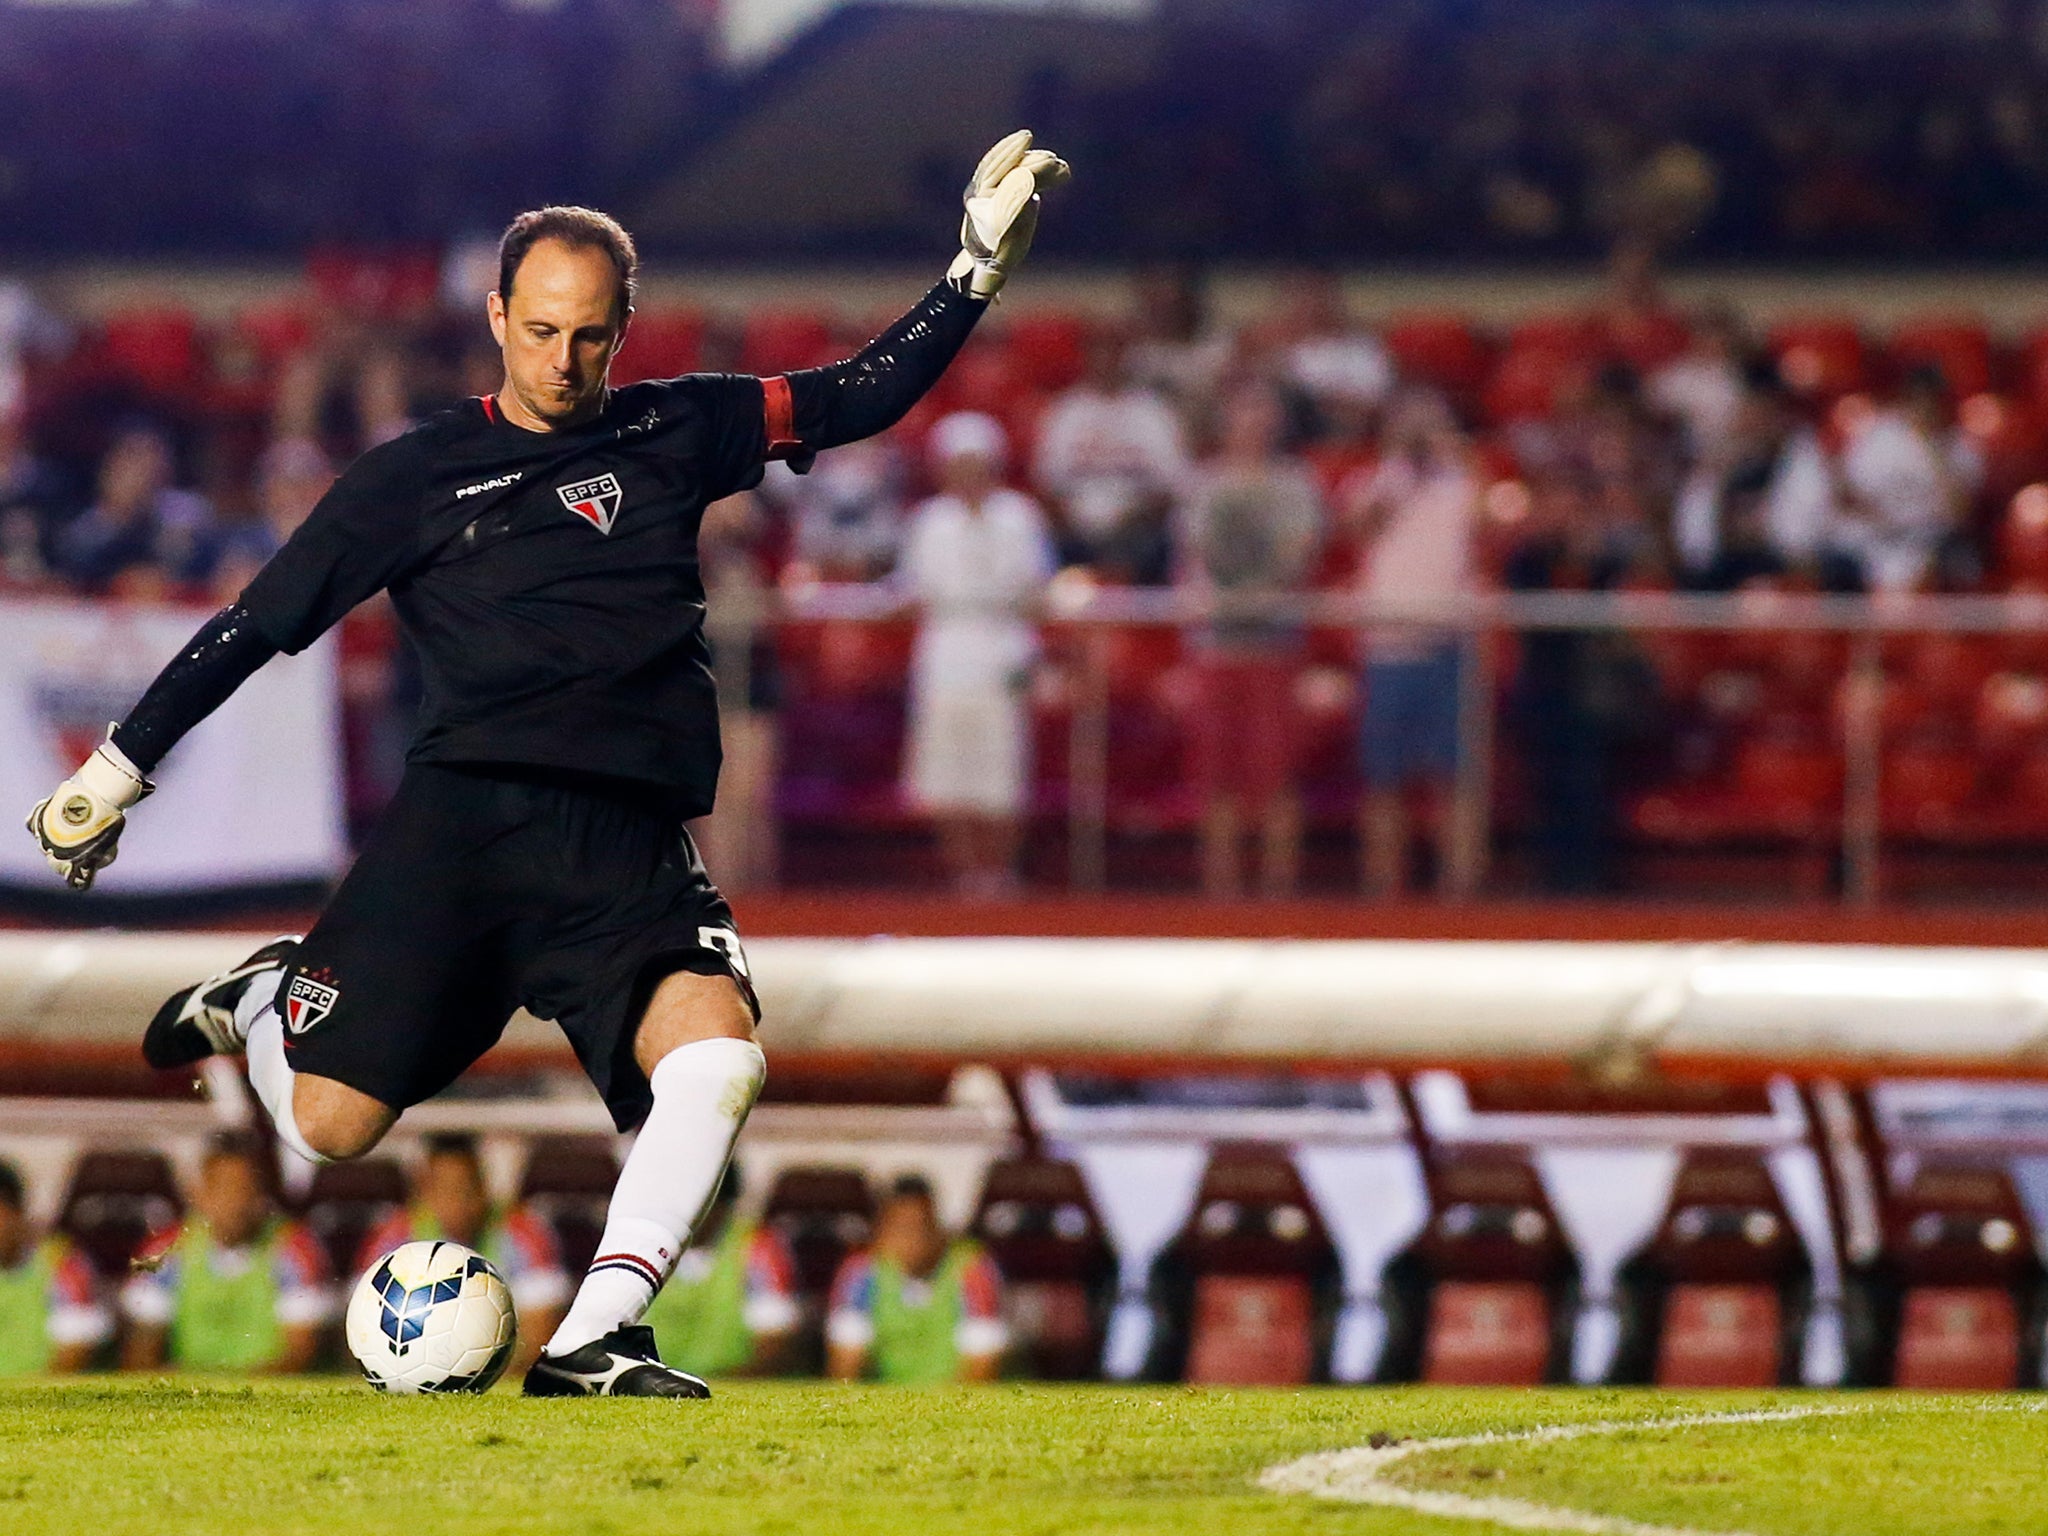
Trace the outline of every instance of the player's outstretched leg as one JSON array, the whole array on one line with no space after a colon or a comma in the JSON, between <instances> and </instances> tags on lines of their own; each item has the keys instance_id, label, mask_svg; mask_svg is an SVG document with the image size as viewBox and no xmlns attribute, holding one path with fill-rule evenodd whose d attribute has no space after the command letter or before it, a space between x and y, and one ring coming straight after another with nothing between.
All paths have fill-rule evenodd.
<instances>
[{"instance_id":1,"label":"player's outstretched leg","mask_svg":"<svg viewBox=\"0 0 2048 1536\"><path fill-rule=\"evenodd\" d=\"M141 1049L149 1066L161 1070L188 1066L209 1056L240 1054L245 1048L251 1023L274 1000L278 986L303 936L283 935L262 946L239 964L171 995L159 1009L145 1031Z\"/></svg>"},{"instance_id":2,"label":"player's outstretched leg","mask_svg":"<svg viewBox=\"0 0 2048 1536\"><path fill-rule=\"evenodd\" d=\"M736 1140L765 1079L765 1059L753 1039L750 1007L729 977L677 973L659 986L635 1037L635 1059L647 1074L653 1103L622 1169L596 1254L567 1314L525 1380L528 1394L554 1396L567 1394L709 1396L704 1384L659 1362L650 1330L636 1326L716 1197Z\"/></svg>"},{"instance_id":3,"label":"player's outstretched leg","mask_svg":"<svg viewBox=\"0 0 2048 1536\"><path fill-rule=\"evenodd\" d=\"M524 1377L523 1394L544 1397L594 1395L708 1398L711 1394L706 1382L660 1361L652 1330L643 1324L618 1327L603 1337L566 1354L541 1356Z\"/></svg>"}]
</instances>

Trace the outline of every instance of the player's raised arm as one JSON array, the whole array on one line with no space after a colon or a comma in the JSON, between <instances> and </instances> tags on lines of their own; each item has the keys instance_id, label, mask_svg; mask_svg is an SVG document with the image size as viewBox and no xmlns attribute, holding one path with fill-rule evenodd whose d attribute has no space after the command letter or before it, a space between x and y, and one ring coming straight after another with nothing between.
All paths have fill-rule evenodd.
<instances>
[{"instance_id":1,"label":"player's raised arm","mask_svg":"<svg viewBox=\"0 0 2048 1536\"><path fill-rule=\"evenodd\" d=\"M987 151L966 188L961 250L945 276L916 306L854 357L839 363L767 381L768 452L774 457L796 458L879 434L900 419L934 385L960 349L983 312L1028 251L1037 225L1041 192L1069 179L1070 167L1053 152L1032 147L1032 133L1019 129Z\"/></svg>"},{"instance_id":2,"label":"player's raised arm","mask_svg":"<svg viewBox=\"0 0 2048 1536\"><path fill-rule=\"evenodd\" d=\"M237 600L211 617L164 667L125 719L111 726L105 743L31 811L27 823L54 871L81 892L115 859L127 811L153 791L148 775L178 741L280 651L296 653L399 574L415 555L417 492L404 488L415 451L401 438L358 458Z\"/></svg>"}]
</instances>

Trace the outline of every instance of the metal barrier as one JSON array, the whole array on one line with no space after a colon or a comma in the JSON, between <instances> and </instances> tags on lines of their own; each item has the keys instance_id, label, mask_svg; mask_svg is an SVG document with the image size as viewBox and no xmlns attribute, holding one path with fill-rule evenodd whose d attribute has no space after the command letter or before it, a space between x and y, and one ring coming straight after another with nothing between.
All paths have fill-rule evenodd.
<instances>
[{"instance_id":1,"label":"metal barrier","mask_svg":"<svg viewBox=\"0 0 2048 1536\"><path fill-rule=\"evenodd\" d=\"M1260 620L1308 629L1414 628L1456 633L1462 650L1458 800L1475 825L1490 831L1497 678L1491 641L1501 636L1572 632L1636 635L1805 632L1843 636L1849 643L1841 725L1843 775L1840 841L1843 899L1852 906L1871 907L1879 899L1884 835L1881 811L1883 645L1888 637L1913 635L2004 636L2048 633L2048 594L1856 596L1757 591L1728 594L1649 592L1526 592L1478 594L1461 600L1411 603L1378 601L1341 591L1253 597L1174 590L1055 585L1038 617L1083 637L1068 754L1067 862L1069 884L1079 892L1100 892L1108 881L1110 696L1101 647L1085 640L1116 627L1187 630L1223 620ZM877 585L816 584L780 593L772 612L780 619L866 621L900 620L915 612L892 587Z\"/></svg>"}]
</instances>

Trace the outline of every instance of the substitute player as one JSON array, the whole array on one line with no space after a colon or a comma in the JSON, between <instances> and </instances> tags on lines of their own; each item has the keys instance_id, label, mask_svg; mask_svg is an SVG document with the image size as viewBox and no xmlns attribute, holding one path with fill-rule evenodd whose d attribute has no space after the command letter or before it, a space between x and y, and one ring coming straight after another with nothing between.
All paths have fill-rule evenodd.
<instances>
[{"instance_id":1,"label":"substitute player","mask_svg":"<svg viewBox=\"0 0 2048 1536\"><path fill-rule=\"evenodd\" d=\"M598 1255L524 1385L530 1395L708 1396L701 1380L663 1365L641 1318L710 1203L766 1069L753 1035L758 1013L731 914L699 862L682 823L711 809L720 748L694 540L705 505L757 482L769 458L797 460L884 431L932 387L1031 242L1041 189L1066 179L1066 165L1019 131L992 148L968 185L961 251L941 284L851 361L773 378L705 374L610 389L606 375L630 317L638 257L614 220L580 208L525 213L508 228L487 313L506 368L498 394L466 402L359 458L240 597L201 629L77 773L31 813L30 826L57 872L81 889L113 858L125 813L151 790L147 775L173 744L275 653L300 651L363 599L386 588L421 657L426 700L401 787L331 903L304 941L282 940L167 1001L145 1033L144 1056L159 1068L246 1049L251 1082L285 1143L314 1160L357 1157L375 1145L405 1107L437 1094L495 1041L516 1004L558 1021L621 1128L640 1127L612 1199Z\"/></svg>"}]
</instances>

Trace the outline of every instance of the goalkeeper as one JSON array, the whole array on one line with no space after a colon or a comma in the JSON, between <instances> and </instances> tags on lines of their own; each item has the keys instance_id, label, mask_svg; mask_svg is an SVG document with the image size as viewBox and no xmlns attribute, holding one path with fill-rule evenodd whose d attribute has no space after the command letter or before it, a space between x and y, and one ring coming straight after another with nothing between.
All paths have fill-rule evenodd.
<instances>
[{"instance_id":1,"label":"goalkeeper","mask_svg":"<svg viewBox=\"0 0 2048 1536\"><path fill-rule=\"evenodd\" d=\"M708 877L682 824L711 810L720 752L695 539L706 504L757 483L768 459L794 461L886 430L934 385L1031 243L1042 190L1066 179L1066 165L1018 131L985 155L967 189L962 249L940 285L850 361L780 377L695 375L610 389L606 374L630 320L638 256L618 223L588 209L551 207L522 215L507 229L487 316L505 362L502 388L442 413L358 459L243 594L202 628L81 768L30 814L29 826L57 873L81 890L113 860L126 813L151 790L147 775L175 743L275 653L301 651L360 601L386 588L421 658L426 696L404 779L370 840L310 934L269 944L235 968L173 995L146 1028L143 1055L159 1069L245 1050L251 1083L285 1143L314 1161L357 1157L375 1146L402 1110L439 1092L494 1043L517 1005L558 1021L622 1131L638 1126L594 1261L524 1385L528 1394L707 1396L703 1382L663 1364L641 1319L711 1203L766 1069L754 1036L758 1010L730 910Z\"/></svg>"}]
</instances>

